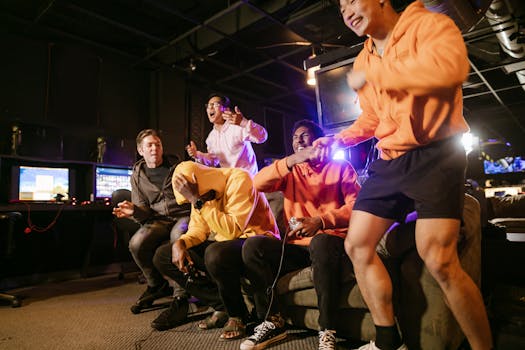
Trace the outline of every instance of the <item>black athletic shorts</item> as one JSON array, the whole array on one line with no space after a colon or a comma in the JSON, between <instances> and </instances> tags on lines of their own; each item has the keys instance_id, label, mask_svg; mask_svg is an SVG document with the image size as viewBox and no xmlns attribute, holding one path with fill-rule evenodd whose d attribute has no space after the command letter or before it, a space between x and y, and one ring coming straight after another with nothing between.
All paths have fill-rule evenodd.
<instances>
[{"instance_id":1,"label":"black athletic shorts","mask_svg":"<svg viewBox=\"0 0 525 350\"><path fill-rule=\"evenodd\" d=\"M442 140L411 150L403 155L392 160L386 160L378 159L370 166L368 179L364 182L353 209L368 212L379 217L403 221L407 213L416 210L419 218L448 218L461 219L463 206L466 163L466 154L460 137L453 137Z\"/></svg>"}]
</instances>

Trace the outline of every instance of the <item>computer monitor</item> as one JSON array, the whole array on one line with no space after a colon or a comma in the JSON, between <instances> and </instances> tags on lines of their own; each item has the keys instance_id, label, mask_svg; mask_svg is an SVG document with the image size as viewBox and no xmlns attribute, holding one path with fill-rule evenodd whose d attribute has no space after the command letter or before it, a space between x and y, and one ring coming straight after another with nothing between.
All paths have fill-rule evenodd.
<instances>
[{"instance_id":1,"label":"computer monitor","mask_svg":"<svg viewBox=\"0 0 525 350\"><path fill-rule=\"evenodd\" d=\"M499 174L520 173L525 173L525 159L519 156L509 156L494 160L489 160L485 159L483 162L484 166L484 173L487 175Z\"/></svg>"},{"instance_id":2,"label":"computer monitor","mask_svg":"<svg viewBox=\"0 0 525 350\"><path fill-rule=\"evenodd\" d=\"M357 92L348 86L346 76L353 64L355 58L351 58L322 68L316 71L316 78L317 82L316 89L316 93L318 116L319 123L324 129L327 134L335 133L349 126L359 117L362 112L359 102Z\"/></svg>"},{"instance_id":3,"label":"computer monitor","mask_svg":"<svg viewBox=\"0 0 525 350\"><path fill-rule=\"evenodd\" d=\"M125 167L96 166L95 173L95 183L94 187L95 189L94 193L95 199L111 198L113 192L118 189L127 189L131 190L131 179L132 169Z\"/></svg>"},{"instance_id":4,"label":"computer monitor","mask_svg":"<svg viewBox=\"0 0 525 350\"><path fill-rule=\"evenodd\" d=\"M58 200L68 200L70 196L70 172L69 168L60 167L30 166L21 165L13 167L12 173L11 201L35 201L50 202Z\"/></svg>"}]
</instances>

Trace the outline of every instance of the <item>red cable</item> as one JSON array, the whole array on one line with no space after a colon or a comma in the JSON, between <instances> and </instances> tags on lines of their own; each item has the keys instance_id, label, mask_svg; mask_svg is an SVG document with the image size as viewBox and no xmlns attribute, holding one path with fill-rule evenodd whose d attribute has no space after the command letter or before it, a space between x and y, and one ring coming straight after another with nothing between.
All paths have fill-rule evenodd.
<instances>
[{"instance_id":1,"label":"red cable","mask_svg":"<svg viewBox=\"0 0 525 350\"><path fill-rule=\"evenodd\" d=\"M52 228L56 223L64 207L65 206L61 205L57 212L57 213L51 223L49 224L45 227L40 227L38 226L33 224L31 218L31 208L29 204L24 202L27 208L28 217L27 221L28 225L24 231L24 233L28 234L32 232L33 231L41 233L45 232Z\"/></svg>"}]
</instances>

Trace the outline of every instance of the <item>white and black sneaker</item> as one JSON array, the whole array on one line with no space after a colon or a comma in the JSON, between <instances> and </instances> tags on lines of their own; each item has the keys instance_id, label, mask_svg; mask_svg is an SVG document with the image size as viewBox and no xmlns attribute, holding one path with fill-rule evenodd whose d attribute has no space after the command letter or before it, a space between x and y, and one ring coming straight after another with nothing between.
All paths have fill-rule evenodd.
<instances>
[{"instance_id":1,"label":"white and black sneaker","mask_svg":"<svg viewBox=\"0 0 525 350\"><path fill-rule=\"evenodd\" d=\"M319 345L318 349L321 350L335 350L336 348L336 335L335 337L336 331L334 330L322 330L324 331L319 331Z\"/></svg>"},{"instance_id":2,"label":"white and black sneaker","mask_svg":"<svg viewBox=\"0 0 525 350\"><path fill-rule=\"evenodd\" d=\"M254 334L242 342L240 346L240 350L258 350L265 349L268 345L286 338L287 334L284 325L284 320L279 316L270 316L270 320L263 322L254 329Z\"/></svg>"}]
</instances>

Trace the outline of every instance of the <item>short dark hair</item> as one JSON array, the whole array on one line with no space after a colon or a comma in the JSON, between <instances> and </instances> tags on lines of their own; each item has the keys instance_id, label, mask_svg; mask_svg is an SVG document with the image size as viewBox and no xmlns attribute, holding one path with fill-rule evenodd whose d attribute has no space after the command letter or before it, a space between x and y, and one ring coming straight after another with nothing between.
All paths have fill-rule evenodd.
<instances>
[{"instance_id":1,"label":"short dark hair","mask_svg":"<svg viewBox=\"0 0 525 350\"><path fill-rule=\"evenodd\" d=\"M137 147L140 146L141 143L144 139L145 138L149 136L154 136L159 138L160 140L160 135L158 131L153 129L144 129L137 134L136 141Z\"/></svg>"},{"instance_id":2,"label":"short dark hair","mask_svg":"<svg viewBox=\"0 0 525 350\"><path fill-rule=\"evenodd\" d=\"M312 133L315 139L325 136L324 130L316 123L312 121L307 119L303 119L298 121L294 123L292 131L292 134L296 132L296 130L300 127L304 127L310 130Z\"/></svg>"},{"instance_id":3,"label":"short dark hair","mask_svg":"<svg viewBox=\"0 0 525 350\"><path fill-rule=\"evenodd\" d=\"M218 97L220 100L223 107L230 107L230 100L227 96L220 93L214 92L215 93L211 93L208 97L208 102L211 98L216 97Z\"/></svg>"}]
</instances>

